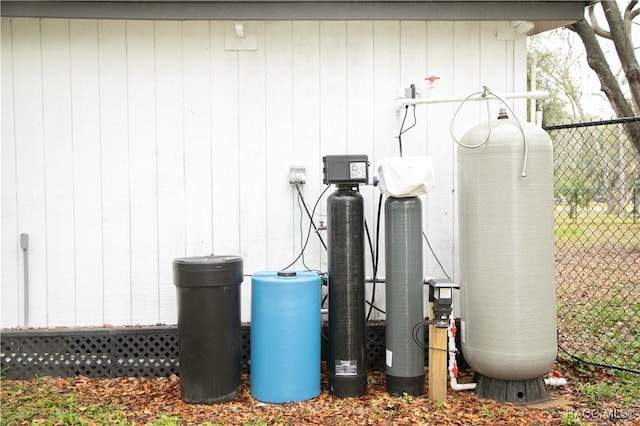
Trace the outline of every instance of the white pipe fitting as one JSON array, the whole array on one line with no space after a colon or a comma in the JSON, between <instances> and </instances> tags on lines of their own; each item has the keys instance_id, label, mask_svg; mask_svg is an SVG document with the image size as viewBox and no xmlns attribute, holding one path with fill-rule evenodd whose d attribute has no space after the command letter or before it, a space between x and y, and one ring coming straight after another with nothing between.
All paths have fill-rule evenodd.
<instances>
[{"instance_id":1,"label":"white pipe fitting","mask_svg":"<svg viewBox=\"0 0 640 426\"><path fill-rule=\"evenodd\" d=\"M448 354L449 358L448 363L448 369L450 377L450 385L451 389L457 391L468 390L472 390L476 388L477 383L468 383L462 384L457 382L456 374L453 369L457 370L455 358L455 354L457 353L457 348L455 342L455 336L453 332L453 327L455 323L453 318L450 318L450 325L448 329Z\"/></svg>"},{"instance_id":2,"label":"white pipe fitting","mask_svg":"<svg viewBox=\"0 0 640 426\"><path fill-rule=\"evenodd\" d=\"M567 384L567 380L564 378L554 377L550 377L544 379L545 384L549 386L562 386Z\"/></svg>"},{"instance_id":3,"label":"white pipe fitting","mask_svg":"<svg viewBox=\"0 0 640 426\"><path fill-rule=\"evenodd\" d=\"M396 109L399 110L406 106L412 105L427 104L441 103L460 102L464 100L469 101L475 101L492 99L492 97L487 96L483 96L483 94L479 94L471 97L458 97L454 96L450 97L436 97L414 98L404 98L396 100ZM542 99L549 96L549 91L535 90L537 91L506 93L496 95L503 99L519 99L521 98Z\"/></svg>"},{"instance_id":4,"label":"white pipe fitting","mask_svg":"<svg viewBox=\"0 0 640 426\"><path fill-rule=\"evenodd\" d=\"M457 383L457 379L456 378L452 376L450 379L450 386L452 390L458 391L467 390L471 390L475 389L477 384L475 383L467 383L463 384Z\"/></svg>"}]
</instances>

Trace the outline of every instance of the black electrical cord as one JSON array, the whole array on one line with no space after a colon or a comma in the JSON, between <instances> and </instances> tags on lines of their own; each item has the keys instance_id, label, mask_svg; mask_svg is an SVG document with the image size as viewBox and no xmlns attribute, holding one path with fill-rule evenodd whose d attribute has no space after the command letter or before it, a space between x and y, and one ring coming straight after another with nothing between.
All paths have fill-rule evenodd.
<instances>
[{"instance_id":1,"label":"black electrical cord","mask_svg":"<svg viewBox=\"0 0 640 426\"><path fill-rule=\"evenodd\" d=\"M404 156L403 155L402 139L402 135L412 128L416 126L417 122L416 113L416 106L414 103L413 107L413 111L414 123L410 126L404 130L404 126L408 113L409 104L405 106L405 113L401 125L399 133L396 137L398 140L400 157Z\"/></svg>"},{"instance_id":2,"label":"black electrical cord","mask_svg":"<svg viewBox=\"0 0 640 426\"><path fill-rule=\"evenodd\" d=\"M280 270L284 271L288 269L296 263L303 256L310 237L311 231L311 225L309 225L306 238L303 246L299 254L290 264L285 267Z\"/></svg>"},{"instance_id":3,"label":"black electrical cord","mask_svg":"<svg viewBox=\"0 0 640 426\"><path fill-rule=\"evenodd\" d=\"M386 311L379 308L370 302L371 301L365 300L366 304L370 306L369 307L375 310L380 313L385 314L386 314Z\"/></svg>"},{"instance_id":4,"label":"black electrical cord","mask_svg":"<svg viewBox=\"0 0 640 426\"><path fill-rule=\"evenodd\" d=\"M582 363L599 367L604 368L613 369L632 373L636 374L640 374L640 370L637 370L624 367L617 366L598 363L589 361L572 354L558 342L558 348L570 357Z\"/></svg>"},{"instance_id":5,"label":"black electrical cord","mask_svg":"<svg viewBox=\"0 0 640 426\"><path fill-rule=\"evenodd\" d=\"M378 205L377 217L376 221L375 248L375 256L373 256L373 249L370 243L370 246L372 253L373 277L371 301L367 315L365 320L369 321L373 310L375 305L376 282L377 276L379 257L379 243L381 216L381 209L383 196L382 192L379 196ZM365 223L366 226L366 220Z\"/></svg>"},{"instance_id":6,"label":"black electrical cord","mask_svg":"<svg viewBox=\"0 0 640 426\"><path fill-rule=\"evenodd\" d=\"M366 219L364 221L364 228L368 243L371 257L372 266L375 272L375 266L376 268L375 261L375 254L373 245L368 226Z\"/></svg>"},{"instance_id":7,"label":"black electrical cord","mask_svg":"<svg viewBox=\"0 0 640 426\"><path fill-rule=\"evenodd\" d=\"M372 259L373 269L373 291L371 301L365 301L369 306L367 317L368 322L373 309L385 315L386 312L375 305L375 294L379 255L379 242L382 194L380 194L378 205L378 209L376 231L376 241L374 249L366 220L364 222L365 229L367 236ZM313 216L320 200L329 188L330 184L326 187L315 202L312 212L309 212L308 208L297 183L295 183L299 201L301 201L308 216L310 221L306 239L300 253L293 262L281 270L285 270L291 267L298 260L302 257L304 265L304 253L310 237L311 227L313 226L325 250L327 250L327 246L319 232L313 220ZM321 305L322 307L326 301L328 295L325 295L322 300ZM326 281L323 279L323 285L326 285ZM305 265L308 270L309 268Z\"/></svg>"},{"instance_id":8,"label":"black electrical cord","mask_svg":"<svg viewBox=\"0 0 640 426\"><path fill-rule=\"evenodd\" d=\"M371 255L373 273L372 294L371 301L365 301L369 305L369 309L366 318L367 321L369 321L373 309L381 313L386 314L386 312L375 306L375 299L376 283L378 264L379 231L380 227L380 209L382 201L382 194L380 194L378 205L378 209L376 231L376 241L375 250L374 248L366 219L364 221L364 227ZM359 187L355 188L360 193Z\"/></svg>"},{"instance_id":9,"label":"black electrical cord","mask_svg":"<svg viewBox=\"0 0 640 426\"><path fill-rule=\"evenodd\" d=\"M290 264L285 267L280 270L282 271L287 270L297 262L303 255L309 240L313 221L310 221L305 242L302 248L300 253ZM313 207L312 211L310 215L312 218L321 199L330 187L328 184L326 187L318 197Z\"/></svg>"},{"instance_id":10,"label":"black electrical cord","mask_svg":"<svg viewBox=\"0 0 640 426\"><path fill-rule=\"evenodd\" d=\"M300 213L299 227L300 237L300 242L302 248L303 246L303 218L302 205L303 201L301 197L299 191L298 193L297 202ZM307 271L311 270L307 264L306 263L305 257L304 255L304 251L301 251L301 258L302 264ZM296 182L296 186L297 188L297 184Z\"/></svg>"},{"instance_id":11,"label":"black electrical cord","mask_svg":"<svg viewBox=\"0 0 640 426\"><path fill-rule=\"evenodd\" d=\"M412 334L412 338L415 344L419 346L422 350L426 350L427 349L424 344L424 343L418 341L417 337L417 333L419 329L425 326L427 324L423 321L421 321L413 326L411 334Z\"/></svg>"},{"instance_id":12,"label":"black electrical cord","mask_svg":"<svg viewBox=\"0 0 640 426\"><path fill-rule=\"evenodd\" d=\"M302 201L302 204L316 233L317 234L319 239L325 250L327 250L327 246L322 237L318 231L318 229L314 222L313 217L313 216L309 211L305 201L300 190L298 183L296 181L295 186L295 187L297 191L299 199L300 200ZM321 194L324 194L324 190L323 193ZM314 209L315 211L315 206Z\"/></svg>"},{"instance_id":13,"label":"black electrical cord","mask_svg":"<svg viewBox=\"0 0 640 426\"><path fill-rule=\"evenodd\" d=\"M327 250L327 247L316 226L313 220L313 215L321 198L323 197L326 192L330 187L330 185L327 185L316 201L313 207L313 211L310 213L299 188L299 184L295 183L295 186L298 193L298 198L302 203L310 221L310 225L314 225L313 226L325 250ZM317 271L321 277L321 281L323 286L327 286L327 282L326 273L321 271ZM307 244L305 241L304 246L299 256L289 265L283 269L287 269L293 265L303 254ZM321 307L324 306L329 294L325 294L321 302ZM307 242L309 238L310 232L310 228L309 226L307 236ZM304 263L304 257L303 259L303 265Z\"/></svg>"},{"instance_id":14,"label":"black electrical cord","mask_svg":"<svg viewBox=\"0 0 640 426\"><path fill-rule=\"evenodd\" d=\"M425 240L430 251L443 272L447 279L451 280L450 276L447 273L445 269L437 256L434 251L424 231L423 230L422 234Z\"/></svg>"},{"instance_id":15,"label":"black electrical cord","mask_svg":"<svg viewBox=\"0 0 640 426\"><path fill-rule=\"evenodd\" d=\"M431 346L427 346L422 342L419 341L418 336L418 332L420 328L424 327L433 323L434 322L430 320L426 320L418 323L413 326L412 331L412 338L415 344L420 347L423 351L432 350L441 351L451 353L459 354L459 351L456 350L454 351L447 348L446 349L433 347Z\"/></svg>"},{"instance_id":16,"label":"black electrical cord","mask_svg":"<svg viewBox=\"0 0 640 426\"><path fill-rule=\"evenodd\" d=\"M420 342L417 335L419 330L429 324L429 321L421 321L414 325L412 329L412 338L415 344L425 351L428 349L424 344L424 342Z\"/></svg>"}]
</instances>

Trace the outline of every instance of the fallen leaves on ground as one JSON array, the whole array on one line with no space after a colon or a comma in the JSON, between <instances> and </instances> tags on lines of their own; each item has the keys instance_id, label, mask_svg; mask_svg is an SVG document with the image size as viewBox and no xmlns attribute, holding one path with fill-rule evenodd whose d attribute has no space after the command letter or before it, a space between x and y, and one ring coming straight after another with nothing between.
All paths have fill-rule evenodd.
<instances>
[{"instance_id":1,"label":"fallen leaves on ground","mask_svg":"<svg viewBox=\"0 0 640 426\"><path fill-rule=\"evenodd\" d=\"M385 390L384 372L369 372L367 394L360 397L340 399L329 394L324 375L321 395L306 401L283 404L268 404L255 400L251 395L248 375L243 375L241 379L241 391L237 398L229 402L207 405L184 403L180 397L180 379L175 375L164 378L145 378L141 377L92 379L85 377L63 378L44 378L41 384L57 393L79 394L76 409L81 413L84 407L100 405L121 407L121 415L129 424L232 425L429 425L553 425L567 424L567 412L588 413L589 401L575 391L572 385L550 389L551 401L544 404L529 406L519 406L479 398L474 392L449 390L446 402L431 402L427 396L391 396ZM640 416L639 412L636 417L621 420L614 424L638 424ZM604 423L600 417L595 424Z\"/></svg>"}]
</instances>

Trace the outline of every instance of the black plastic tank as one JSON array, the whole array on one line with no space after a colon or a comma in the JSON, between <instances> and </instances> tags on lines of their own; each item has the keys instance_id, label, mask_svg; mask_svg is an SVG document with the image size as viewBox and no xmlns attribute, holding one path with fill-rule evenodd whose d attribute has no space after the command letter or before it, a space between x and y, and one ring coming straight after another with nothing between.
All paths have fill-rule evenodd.
<instances>
[{"instance_id":1,"label":"black plastic tank","mask_svg":"<svg viewBox=\"0 0 640 426\"><path fill-rule=\"evenodd\" d=\"M329 356L327 364L330 393L340 398L365 395L367 391L365 311L364 222L364 204L363 197L349 185L338 185L336 191L329 196L327 202L328 252L329 336Z\"/></svg>"},{"instance_id":2,"label":"black plastic tank","mask_svg":"<svg viewBox=\"0 0 640 426\"><path fill-rule=\"evenodd\" d=\"M174 282L177 292L179 355L179 372L181 383L181 397L184 402L207 404L229 401L235 398L240 392L241 360L241 330L240 285L243 280L243 259L237 256L211 256L176 258L173 263Z\"/></svg>"}]
</instances>

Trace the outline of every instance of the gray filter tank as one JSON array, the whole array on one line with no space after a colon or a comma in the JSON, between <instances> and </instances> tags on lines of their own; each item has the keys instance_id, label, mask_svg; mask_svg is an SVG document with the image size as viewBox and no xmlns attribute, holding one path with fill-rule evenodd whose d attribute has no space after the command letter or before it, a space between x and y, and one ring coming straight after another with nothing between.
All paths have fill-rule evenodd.
<instances>
[{"instance_id":1,"label":"gray filter tank","mask_svg":"<svg viewBox=\"0 0 640 426\"><path fill-rule=\"evenodd\" d=\"M389 394L397 394L422 395L424 391L424 329L421 325L423 318L422 222L422 203L418 197L399 198L389 197L385 203L385 253L386 285L385 289L386 303L386 389Z\"/></svg>"},{"instance_id":2,"label":"gray filter tank","mask_svg":"<svg viewBox=\"0 0 640 426\"><path fill-rule=\"evenodd\" d=\"M487 125L491 126L489 137L482 146L472 149L459 146L458 151L458 186L460 251L461 333L462 352L466 361L480 375L500 381L526 381L539 378L550 368L557 356L554 245L553 170L552 145L549 137L540 127L507 119L501 119L487 124L478 125L467 132L459 142L468 146L479 145L487 134ZM524 389L531 384L523 382L515 397L495 398L520 402L527 397Z\"/></svg>"}]
</instances>

